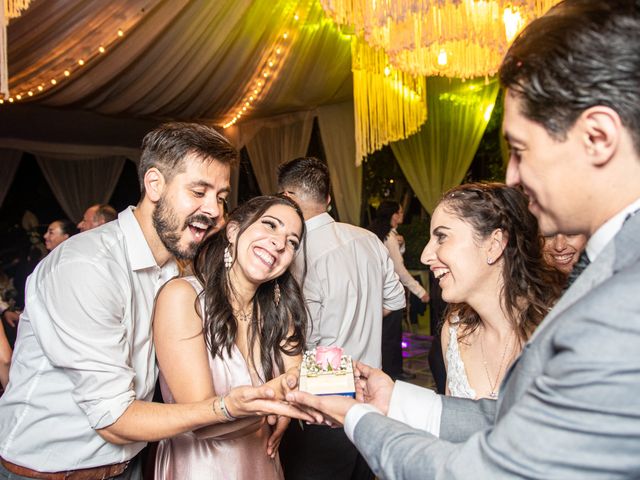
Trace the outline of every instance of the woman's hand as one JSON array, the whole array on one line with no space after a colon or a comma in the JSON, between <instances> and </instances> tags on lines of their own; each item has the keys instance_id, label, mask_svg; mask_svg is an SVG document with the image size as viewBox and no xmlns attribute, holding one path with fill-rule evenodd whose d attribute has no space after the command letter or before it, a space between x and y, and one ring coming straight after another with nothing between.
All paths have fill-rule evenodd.
<instances>
[{"instance_id":1,"label":"woman's hand","mask_svg":"<svg viewBox=\"0 0 640 480\"><path fill-rule=\"evenodd\" d=\"M273 459L275 459L281 440L289 424L291 419L287 417L277 416L270 415L267 419L269 424L272 425L272 433L269 438L267 444L267 454Z\"/></svg>"},{"instance_id":2,"label":"woman's hand","mask_svg":"<svg viewBox=\"0 0 640 480\"><path fill-rule=\"evenodd\" d=\"M280 400L285 400L286 394L297 389L299 378L299 366L297 365L290 368L284 373L266 383L269 387L273 389L276 394L276 398Z\"/></svg>"}]
</instances>

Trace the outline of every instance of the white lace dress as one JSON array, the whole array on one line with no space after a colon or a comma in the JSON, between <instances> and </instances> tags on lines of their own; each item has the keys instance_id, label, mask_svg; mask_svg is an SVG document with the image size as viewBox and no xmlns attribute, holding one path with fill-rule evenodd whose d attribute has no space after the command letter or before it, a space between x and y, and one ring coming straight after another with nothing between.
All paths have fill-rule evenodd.
<instances>
[{"instance_id":1,"label":"white lace dress","mask_svg":"<svg viewBox=\"0 0 640 480\"><path fill-rule=\"evenodd\" d=\"M476 392L470 385L466 373L464 364L460 354L457 336L458 325L449 325L449 332L450 336L446 353L447 367L447 385L451 396L474 399L477 398Z\"/></svg>"}]
</instances>

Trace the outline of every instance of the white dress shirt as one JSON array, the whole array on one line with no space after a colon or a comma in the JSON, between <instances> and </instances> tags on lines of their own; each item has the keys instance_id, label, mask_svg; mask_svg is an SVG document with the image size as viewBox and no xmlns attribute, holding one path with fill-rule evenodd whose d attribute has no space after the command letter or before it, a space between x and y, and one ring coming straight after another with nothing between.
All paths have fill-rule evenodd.
<instances>
[{"instance_id":1,"label":"white dress shirt","mask_svg":"<svg viewBox=\"0 0 640 480\"><path fill-rule=\"evenodd\" d=\"M146 443L140 442L122 446L106 442L95 430L112 425L134 400L152 400L157 373L151 327L151 318L155 295L160 286L178 273L175 262L171 261L161 268L157 264L130 207L119 214L118 220L70 238L55 249L39 264L27 281L25 310L22 315L7 390L0 400L0 456L13 463L44 472L71 470L117 463L131 459Z\"/></svg>"},{"instance_id":2,"label":"white dress shirt","mask_svg":"<svg viewBox=\"0 0 640 480\"><path fill-rule=\"evenodd\" d=\"M405 306L404 292L386 248L372 232L352 225L336 222L327 212L306 220L307 273L304 283L304 294L310 314L310 329L308 333L307 348L312 349L319 345L328 346L341 346L353 359L362 361L377 368L381 367L381 342L383 309L398 310ZM294 265L294 274L300 279L302 264L302 256L298 255Z\"/></svg>"},{"instance_id":3,"label":"white dress shirt","mask_svg":"<svg viewBox=\"0 0 640 480\"><path fill-rule=\"evenodd\" d=\"M401 382L396 382L393 390L388 413L389 417L403 422L414 428L422 429L439 437L440 424L442 412L442 402L439 395L428 389L417 387ZM627 217L640 209L640 199L637 199L603 224L590 238L586 247L588 257L593 262L606 246L620 230ZM344 429L348 437L353 441L353 434L358 421L367 413L378 410L366 404L357 404L350 408L346 415ZM538 328L539 329L546 327L544 320Z\"/></svg>"}]
</instances>

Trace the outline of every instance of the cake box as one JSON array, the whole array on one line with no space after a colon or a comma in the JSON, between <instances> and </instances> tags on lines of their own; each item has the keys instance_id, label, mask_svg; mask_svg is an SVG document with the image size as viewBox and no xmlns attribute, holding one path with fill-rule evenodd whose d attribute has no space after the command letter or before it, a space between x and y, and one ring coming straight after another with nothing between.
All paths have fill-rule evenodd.
<instances>
[{"instance_id":1,"label":"cake box","mask_svg":"<svg viewBox=\"0 0 640 480\"><path fill-rule=\"evenodd\" d=\"M355 397L355 387L353 367L351 356L343 354L342 347L327 347L319 346L314 350L309 350L304 353L300 369L299 390L317 395L337 395Z\"/></svg>"}]
</instances>

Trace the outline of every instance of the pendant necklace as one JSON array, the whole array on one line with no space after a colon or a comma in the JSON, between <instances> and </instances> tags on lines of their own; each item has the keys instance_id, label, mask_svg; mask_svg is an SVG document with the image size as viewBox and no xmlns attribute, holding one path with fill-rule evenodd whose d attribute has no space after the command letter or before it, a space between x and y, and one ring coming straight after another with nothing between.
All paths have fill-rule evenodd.
<instances>
[{"instance_id":1,"label":"pendant necklace","mask_svg":"<svg viewBox=\"0 0 640 480\"><path fill-rule=\"evenodd\" d=\"M496 377L492 383L491 377L489 373L488 366L485 355L483 343L483 336L481 336L480 342L482 358L485 371L488 381L490 387L489 398L494 399L494 400L498 398L498 391L500 375L504 366L507 351L508 351L511 344L512 339L516 332L512 332L507 343L506 343L501 359Z\"/></svg>"}]
</instances>

